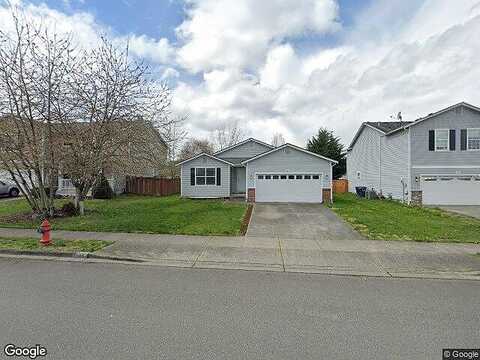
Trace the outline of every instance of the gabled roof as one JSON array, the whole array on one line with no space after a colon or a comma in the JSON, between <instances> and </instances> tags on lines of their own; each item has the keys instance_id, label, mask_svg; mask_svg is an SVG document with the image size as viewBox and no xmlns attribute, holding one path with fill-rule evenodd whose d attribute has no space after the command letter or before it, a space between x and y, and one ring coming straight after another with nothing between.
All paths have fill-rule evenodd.
<instances>
[{"instance_id":1,"label":"gabled roof","mask_svg":"<svg viewBox=\"0 0 480 360\"><path fill-rule=\"evenodd\" d=\"M280 146L272 149L272 150L262 153L256 156L246 160L241 163L243 164L247 164L247 163L255 160L270 154L288 147L308 154L322 159L330 162L334 164L338 164L338 161L328 158L318 154L314 153L302 148L292 144L288 143L285 144Z\"/></svg>"},{"instance_id":2,"label":"gabled roof","mask_svg":"<svg viewBox=\"0 0 480 360\"><path fill-rule=\"evenodd\" d=\"M416 119L415 121L405 122L363 122L353 139L347 150L347 151L351 150L356 141L365 127L367 126L382 133L384 135L388 136L393 134L403 129L406 129L416 125L424 121L428 120L445 112L449 111L458 107L463 106L470 109L474 111L480 112L480 108L465 102L461 102L445 108L433 113L431 113L424 117Z\"/></svg>"},{"instance_id":3,"label":"gabled roof","mask_svg":"<svg viewBox=\"0 0 480 360\"><path fill-rule=\"evenodd\" d=\"M227 164L231 166L235 166L235 164L225 160L206 153L202 153L190 158L176 164L176 166L182 165L183 164L194 160L200 157L205 156L209 157L210 158L221 162Z\"/></svg>"},{"instance_id":4,"label":"gabled roof","mask_svg":"<svg viewBox=\"0 0 480 360\"><path fill-rule=\"evenodd\" d=\"M362 132L365 127L368 127L379 132L383 135L385 135L391 132L404 128L404 126L413 123L411 122L403 122L398 121L394 122L365 122L361 125L347 149L348 152L353 146Z\"/></svg>"},{"instance_id":5,"label":"gabled roof","mask_svg":"<svg viewBox=\"0 0 480 360\"><path fill-rule=\"evenodd\" d=\"M401 129L405 129L418 124L424 121L428 120L445 112L449 111L458 107L463 106L477 112L480 112L480 108L465 102L462 102L455 104L445 108L433 113L431 113L424 117L416 119L415 121L411 122L404 126L403 127L392 130L386 134L388 135L392 134Z\"/></svg>"},{"instance_id":6,"label":"gabled roof","mask_svg":"<svg viewBox=\"0 0 480 360\"><path fill-rule=\"evenodd\" d=\"M217 155L240 146L249 142L255 142L259 144L263 145L272 149L274 148L274 146L263 142L259 140L253 138L249 138L245 140L233 145L226 148L220 150L214 153L214 155Z\"/></svg>"}]
</instances>

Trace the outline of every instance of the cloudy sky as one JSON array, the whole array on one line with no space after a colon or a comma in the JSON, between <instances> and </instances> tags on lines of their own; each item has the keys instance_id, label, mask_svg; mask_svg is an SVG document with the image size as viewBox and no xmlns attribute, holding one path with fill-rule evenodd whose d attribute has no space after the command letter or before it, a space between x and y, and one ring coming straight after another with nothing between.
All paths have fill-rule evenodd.
<instances>
[{"instance_id":1,"label":"cloudy sky","mask_svg":"<svg viewBox=\"0 0 480 360\"><path fill-rule=\"evenodd\" d=\"M412 120L462 100L480 106L480 0L233 0L48 0L40 1L14 0L31 16L39 17L59 31L71 31L79 42L86 46L96 42L102 33L120 42L129 41L134 55L150 62L157 78L168 82L174 91L174 111L188 116L187 128L192 136L207 137L210 131L227 122L237 122L251 136L269 142L273 134L280 131L288 141L302 146L322 126L334 130L347 145L362 121L385 121L401 110L404 120ZM0 8L0 27L8 25L6 10Z\"/></svg>"}]
</instances>

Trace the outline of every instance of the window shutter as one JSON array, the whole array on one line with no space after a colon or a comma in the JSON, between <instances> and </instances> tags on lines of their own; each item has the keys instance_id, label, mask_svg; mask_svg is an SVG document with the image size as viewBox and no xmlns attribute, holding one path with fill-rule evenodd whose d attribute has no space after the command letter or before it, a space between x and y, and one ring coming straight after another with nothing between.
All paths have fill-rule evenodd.
<instances>
[{"instance_id":1,"label":"window shutter","mask_svg":"<svg viewBox=\"0 0 480 360\"><path fill-rule=\"evenodd\" d=\"M456 131L455 129L451 129L449 135L450 151L455 151L456 149Z\"/></svg>"},{"instance_id":2,"label":"window shutter","mask_svg":"<svg viewBox=\"0 0 480 360\"><path fill-rule=\"evenodd\" d=\"M217 186L221 186L221 168L217 168L216 171L216 184Z\"/></svg>"},{"instance_id":3,"label":"window shutter","mask_svg":"<svg viewBox=\"0 0 480 360\"><path fill-rule=\"evenodd\" d=\"M462 129L461 132L461 149L462 151L466 151L467 149L467 129Z\"/></svg>"},{"instance_id":4,"label":"window shutter","mask_svg":"<svg viewBox=\"0 0 480 360\"><path fill-rule=\"evenodd\" d=\"M194 186L195 184L195 168L191 168L190 171L190 180L191 186Z\"/></svg>"},{"instance_id":5,"label":"window shutter","mask_svg":"<svg viewBox=\"0 0 480 360\"><path fill-rule=\"evenodd\" d=\"M435 131L433 130L429 130L429 151L434 151L435 149Z\"/></svg>"}]
</instances>

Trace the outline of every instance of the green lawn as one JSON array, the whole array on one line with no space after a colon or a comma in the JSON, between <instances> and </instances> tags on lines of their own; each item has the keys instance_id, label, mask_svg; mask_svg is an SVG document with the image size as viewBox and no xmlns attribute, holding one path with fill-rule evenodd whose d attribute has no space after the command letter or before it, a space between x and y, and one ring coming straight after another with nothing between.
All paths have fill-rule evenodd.
<instances>
[{"instance_id":1,"label":"green lawn","mask_svg":"<svg viewBox=\"0 0 480 360\"><path fill-rule=\"evenodd\" d=\"M39 244L39 238L15 238L15 239L0 237L0 249L26 250L33 251L37 250L48 251L75 252L79 251L84 252L93 252L98 250L113 243L108 241L90 240L53 240L51 245L47 246L43 246Z\"/></svg>"},{"instance_id":2,"label":"green lawn","mask_svg":"<svg viewBox=\"0 0 480 360\"><path fill-rule=\"evenodd\" d=\"M336 194L332 208L335 212L341 216L358 231L370 239L391 240L405 240L443 242L457 242L480 243L480 220L459 215L456 215L437 209L406 206L398 202L386 200L373 200L361 199L353 194Z\"/></svg>"},{"instance_id":3,"label":"green lawn","mask_svg":"<svg viewBox=\"0 0 480 360\"><path fill-rule=\"evenodd\" d=\"M160 197L155 197L124 195L111 200L86 200L87 215L65 218L57 218L52 220L52 226L54 230L95 231L118 232L134 232L172 234L211 235L238 235L247 204L236 202L226 202L219 200L203 200L183 199L178 196ZM29 207L23 199L18 201L0 202L0 227L37 228L39 223L25 218L12 219L12 215L28 213ZM58 207L66 200L58 200Z\"/></svg>"}]
</instances>

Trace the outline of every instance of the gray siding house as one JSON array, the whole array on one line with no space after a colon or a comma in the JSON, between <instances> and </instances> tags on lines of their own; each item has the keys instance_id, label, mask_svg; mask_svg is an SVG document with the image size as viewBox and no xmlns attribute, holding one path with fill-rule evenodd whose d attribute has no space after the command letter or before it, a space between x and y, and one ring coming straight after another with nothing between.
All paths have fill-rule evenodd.
<instances>
[{"instance_id":1,"label":"gray siding house","mask_svg":"<svg viewBox=\"0 0 480 360\"><path fill-rule=\"evenodd\" d=\"M252 202L315 202L332 201L332 167L338 162L327 158L291 144L287 144L277 147L267 144L255 139L251 138L217 152L212 155L203 153L179 163L181 167L181 196L195 198L221 198L240 197Z\"/></svg>"},{"instance_id":2,"label":"gray siding house","mask_svg":"<svg viewBox=\"0 0 480 360\"><path fill-rule=\"evenodd\" d=\"M349 191L354 192L357 186L365 186L393 198L417 204L436 205L480 205L480 108L463 102L436 112L412 122L366 122L361 125L347 151L347 175L349 182Z\"/></svg>"}]
</instances>

